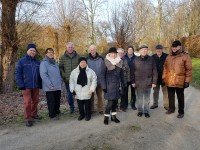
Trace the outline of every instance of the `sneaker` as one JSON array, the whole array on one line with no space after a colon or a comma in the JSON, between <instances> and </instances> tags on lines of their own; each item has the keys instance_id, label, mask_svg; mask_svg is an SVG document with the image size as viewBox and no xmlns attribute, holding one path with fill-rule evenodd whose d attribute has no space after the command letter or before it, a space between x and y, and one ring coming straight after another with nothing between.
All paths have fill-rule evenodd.
<instances>
[{"instance_id":1,"label":"sneaker","mask_svg":"<svg viewBox=\"0 0 200 150\"><path fill-rule=\"evenodd\" d=\"M137 116L140 117L142 117L143 113L142 112L138 112Z\"/></svg>"},{"instance_id":2,"label":"sneaker","mask_svg":"<svg viewBox=\"0 0 200 150\"><path fill-rule=\"evenodd\" d=\"M27 121L25 122L27 127L31 127L33 125L32 121Z\"/></svg>"},{"instance_id":3,"label":"sneaker","mask_svg":"<svg viewBox=\"0 0 200 150\"><path fill-rule=\"evenodd\" d=\"M149 113L144 113L146 118L150 118L150 117Z\"/></svg>"},{"instance_id":4,"label":"sneaker","mask_svg":"<svg viewBox=\"0 0 200 150\"><path fill-rule=\"evenodd\" d=\"M169 115L170 114L174 113L176 111L169 109L167 109L169 110L165 113Z\"/></svg>"},{"instance_id":5,"label":"sneaker","mask_svg":"<svg viewBox=\"0 0 200 150\"><path fill-rule=\"evenodd\" d=\"M37 120L41 120L43 118L41 116L37 115L35 116L33 116L32 119Z\"/></svg>"},{"instance_id":6,"label":"sneaker","mask_svg":"<svg viewBox=\"0 0 200 150\"><path fill-rule=\"evenodd\" d=\"M178 113L177 118L183 118L184 116L184 114L179 114Z\"/></svg>"},{"instance_id":7,"label":"sneaker","mask_svg":"<svg viewBox=\"0 0 200 150\"><path fill-rule=\"evenodd\" d=\"M158 105L153 105L149 108L152 109L158 108Z\"/></svg>"},{"instance_id":8,"label":"sneaker","mask_svg":"<svg viewBox=\"0 0 200 150\"><path fill-rule=\"evenodd\" d=\"M78 117L78 119L79 121L83 119L85 117L81 115Z\"/></svg>"}]
</instances>

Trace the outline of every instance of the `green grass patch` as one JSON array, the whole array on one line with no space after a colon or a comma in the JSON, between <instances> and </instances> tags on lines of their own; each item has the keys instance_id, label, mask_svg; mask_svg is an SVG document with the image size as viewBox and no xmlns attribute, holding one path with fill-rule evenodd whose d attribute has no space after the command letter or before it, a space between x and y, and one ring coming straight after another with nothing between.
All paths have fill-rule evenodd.
<instances>
[{"instance_id":1,"label":"green grass patch","mask_svg":"<svg viewBox=\"0 0 200 150\"><path fill-rule=\"evenodd\" d=\"M198 58L193 58L192 61L193 74L192 75L192 85L195 87L200 89L200 59Z\"/></svg>"}]
</instances>

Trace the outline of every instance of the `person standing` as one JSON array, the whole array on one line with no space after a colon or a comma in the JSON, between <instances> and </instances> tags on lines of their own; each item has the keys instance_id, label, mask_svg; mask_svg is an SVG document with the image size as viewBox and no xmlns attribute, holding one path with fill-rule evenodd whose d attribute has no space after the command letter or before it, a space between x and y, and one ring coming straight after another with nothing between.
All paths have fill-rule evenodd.
<instances>
[{"instance_id":1,"label":"person standing","mask_svg":"<svg viewBox=\"0 0 200 150\"><path fill-rule=\"evenodd\" d=\"M150 117L149 113L149 109L150 97L151 88L155 88L157 83L158 74L157 73L156 64L153 58L154 57L149 56L148 53L148 46L144 45L142 45L139 49L140 56L136 58L135 59L133 65L134 72L132 80L132 86L136 88L136 92L138 100L138 112L137 116L141 118L144 112L145 117L148 118ZM143 107L143 100L144 102L144 110Z\"/></svg>"},{"instance_id":2,"label":"person standing","mask_svg":"<svg viewBox=\"0 0 200 150\"><path fill-rule=\"evenodd\" d=\"M178 104L178 113L177 118L183 118L184 116L184 89L189 87L189 82L191 82L192 78L192 63L191 59L189 55L183 51L180 41L177 40L173 42L171 48L171 52L166 59L164 66L163 77L162 75L163 80L167 87L168 91L169 104L169 108L166 114L170 114L175 112L175 93L177 94Z\"/></svg>"},{"instance_id":3,"label":"person standing","mask_svg":"<svg viewBox=\"0 0 200 150\"><path fill-rule=\"evenodd\" d=\"M66 45L66 50L64 54L59 60L59 67L61 74L61 76L64 82L65 82L66 88L67 93L68 103L70 107L70 113L73 113L74 111L74 101L72 93L70 92L69 85L69 78L72 71L72 70L76 68L78 64L78 60L80 57L74 49L74 44L72 42L68 42Z\"/></svg>"},{"instance_id":4,"label":"person standing","mask_svg":"<svg viewBox=\"0 0 200 150\"><path fill-rule=\"evenodd\" d=\"M133 66L133 62L136 57L138 57L134 54L134 50L133 46L128 46L127 50L127 54L123 57L127 60L130 70L130 76L133 76L133 71L134 73ZM130 104L131 102L131 107L133 110L137 110L136 105L135 107L136 99L135 89L132 85L131 87L131 82L128 82L127 85L127 95L126 93L127 98L125 99L128 99L128 95L129 87L130 85L131 91L131 100ZM126 110L128 107L128 103L126 100Z\"/></svg>"},{"instance_id":5,"label":"person standing","mask_svg":"<svg viewBox=\"0 0 200 150\"><path fill-rule=\"evenodd\" d=\"M87 58L87 63L89 68L90 68L96 73L97 77L97 86L95 92L96 90L97 100L97 104L98 112L101 114L103 114L103 105L102 94L101 79L104 68L105 70L105 65L103 57L100 56L97 52L96 46L95 45L91 45L89 48L89 56ZM94 94L93 92L91 99L91 111L93 114L94 110Z\"/></svg>"},{"instance_id":6,"label":"person standing","mask_svg":"<svg viewBox=\"0 0 200 150\"><path fill-rule=\"evenodd\" d=\"M104 75L103 73L102 84L102 88L104 92L104 97L107 101L107 103L104 116L104 124L107 125L108 125L109 121L108 122L110 114L111 112L111 121L115 121L113 122L117 123L121 122L117 119L116 114L117 114L116 110L117 106L117 102L120 97L120 82L122 82L122 63L123 63L119 56L117 54L117 50L115 47L111 47L104 61L105 61L105 65L106 67Z\"/></svg>"},{"instance_id":7,"label":"person standing","mask_svg":"<svg viewBox=\"0 0 200 150\"><path fill-rule=\"evenodd\" d=\"M127 93L128 95L127 89L128 91L127 84L128 83L130 82L130 68L129 68L127 60L124 58L125 52L124 54L124 49L120 48L117 49L118 54L122 61L123 62L122 67L123 73L122 71L123 78L121 79L123 79L125 84L120 88L122 89L121 96L120 109L125 112L126 112L126 110L128 102L128 97Z\"/></svg>"},{"instance_id":8,"label":"person standing","mask_svg":"<svg viewBox=\"0 0 200 150\"><path fill-rule=\"evenodd\" d=\"M158 108L158 103L160 87L161 86L163 94L163 104L165 109L168 110L169 104L169 102L167 92L167 88L164 84L163 86L162 82L163 66L167 56L169 55L163 52L163 47L162 45L158 45L154 48L156 49L156 54L153 55L154 61L155 59L158 74L158 78L156 87L154 88L153 89L154 93L153 91L153 105L149 108L152 109Z\"/></svg>"},{"instance_id":9,"label":"person standing","mask_svg":"<svg viewBox=\"0 0 200 150\"><path fill-rule=\"evenodd\" d=\"M54 58L54 52L52 48L47 48L45 52L46 55L42 61L40 65L40 75L42 79L42 87L43 89L46 93L47 102L49 114L49 117L54 120L58 120L59 119L58 115L60 114L60 105L61 91L61 87L62 81L58 64Z\"/></svg>"},{"instance_id":10,"label":"person standing","mask_svg":"<svg viewBox=\"0 0 200 150\"><path fill-rule=\"evenodd\" d=\"M41 87L41 78L39 73L39 69L40 61L35 58L36 54L36 45L34 44L28 44L27 49L27 55L24 57L19 59L19 60L16 67L16 79L19 90L23 90L22 92L24 100L24 116L25 122L27 127L31 127L33 124L32 118L33 119L40 120L41 118L42 117L38 115L38 111L37 107L39 102L39 90Z\"/></svg>"},{"instance_id":11,"label":"person standing","mask_svg":"<svg viewBox=\"0 0 200 150\"><path fill-rule=\"evenodd\" d=\"M71 73L70 78L70 90L76 98L77 99L80 116L78 118L79 121L83 119L85 116L85 120L88 121L91 119L91 98L92 94L95 90L97 85L97 77L94 71L87 66L87 58L83 57L80 57L78 61L79 63L78 67L74 69Z\"/></svg>"}]
</instances>

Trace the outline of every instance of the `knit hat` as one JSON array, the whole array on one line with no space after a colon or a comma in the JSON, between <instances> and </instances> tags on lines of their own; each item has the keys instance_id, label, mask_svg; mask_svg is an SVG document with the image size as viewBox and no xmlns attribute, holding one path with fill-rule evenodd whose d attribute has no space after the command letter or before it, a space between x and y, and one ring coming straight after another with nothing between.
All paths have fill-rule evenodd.
<instances>
[{"instance_id":1,"label":"knit hat","mask_svg":"<svg viewBox=\"0 0 200 150\"><path fill-rule=\"evenodd\" d=\"M131 45L130 44L127 48L127 51L130 47L131 48L134 50L134 47Z\"/></svg>"},{"instance_id":2,"label":"knit hat","mask_svg":"<svg viewBox=\"0 0 200 150\"><path fill-rule=\"evenodd\" d=\"M173 42L171 46L172 47L174 47L181 46L181 42L178 40L177 40Z\"/></svg>"},{"instance_id":3,"label":"knit hat","mask_svg":"<svg viewBox=\"0 0 200 150\"><path fill-rule=\"evenodd\" d=\"M109 50L109 53L118 53L116 48L115 47L111 47Z\"/></svg>"},{"instance_id":4,"label":"knit hat","mask_svg":"<svg viewBox=\"0 0 200 150\"><path fill-rule=\"evenodd\" d=\"M163 49L163 46L159 44L154 48L159 49Z\"/></svg>"},{"instance_id":5,"label":"knit hat","mask_svg":"<svg viewBox=\"0 0 200 150\"><path fill-rule=\"evenodd\" d=\"M80 57L78 60L79 65L81 61L85 61L87 64L87 58L83 57Z\"/></svg>"},{"instance_id":6,"label":"knit hat","mask_svg":"<svg viewBox=\"0 0 200 150\"><path fill-rule=\"evenodd\" d=\"M139 48L139 50L143 48L148 48L148 46L146 45L141 45Z\"/></svg>"},{"instance_id":7,"label":"knit hat","mask_svg":"<svg viewBox=\"0 0 200 150\"><path fill-rule=\"evenodd\" d=\"M27 52L30 48L32 48L36 49L36 45L34 44L28 44L27 48Z\"/></svg>"}]
</instances>

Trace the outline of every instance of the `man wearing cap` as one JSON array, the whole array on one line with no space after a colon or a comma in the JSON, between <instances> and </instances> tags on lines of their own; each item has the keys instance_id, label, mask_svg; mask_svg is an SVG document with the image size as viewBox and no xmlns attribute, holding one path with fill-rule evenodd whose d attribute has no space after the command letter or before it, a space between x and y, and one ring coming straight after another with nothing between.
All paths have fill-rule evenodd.
<instances>
[{"instance_id":1,"label":"man wearing cap","mask_svg":"<svg viewBox=\"0 0 200 150\"><path fill-rule=\"evenodd\" d=\"M27 55L19 60L16 67L16 78L18 89L23 91L22 92L24 100L24 116L26 124L26 126L30 127L33 124L32 119L35 119L40 120L41 118L38 114L38 110L37 108L39 100L39 89L41 88L42 84L41 78L39 73L39 69L40 61L35 58L36 52L36 48L35 44L28 44L27 49Z\"/></svg>"},{"instance_id":2,"label":"man wearing cap","mask_svg":"<svg viewBox=\"0 0 200 150\"><path fill-rule=\"evenodd\" d=\"M72 42L68 42L66 45L66 50L64 54L59 60L59 66L61 74L61 76L64 82L65 82L67 94L68 103L70 107L70 113L73 113L74 111L74 101L72 93L70 92L69 83L69 78L72 71L72 70L76 68L78 64L78 60L80 56L77 53L74 49L74 44Z\"/></svg>"},{"instance_id":3,"label":"man wearing cap","mask_svg":"<svg viewBox=\"0 0 200 150\"><path fill-rule=\"evenodd\" d=\"M150 95L151 89L156 87L158 74L157 73L156 64L153 58L154 57L149 56L148 53L148 46L144 45L142 45L139 49L140 56L134 59L133 66L134 71L132 79L132 86L136 88L136 92L138 101L138 112L137 116L141 118L144 112L145 117L148 118L150 117L149 112ZM143 100L144 102L144 110L143 107Z\"/></svg>"},{"instance_id":4,"label":"man wearing cap","mask_svg":"<svg viewBox=\"0 0 200 150\"><path fill-rule=\"evenodd\" d=\"M168 54L164 53L163 51L163 47L162 45L158 45L154 48L156 49L156 54L153 55L154 61L155 59L158 74L158 78L156 87L152 89L154 90L153 95L153 104L150 108L150 109L154 109L158 107L158 103L160 87L161 86L163 94L163 104L165 109L167 110L169 106L169 102L167 92L167 88L164 84L163 86L162 82L163 66L165 61Z\"/></svg>"},{"instance_id":5,"label":"man wearing cap","mask_svg":"<svg viewBox=\"0 0 200 150\"><path fill-rule=\"evenodd\" d=\"M137 57L134 53L134 47L132 46L128 46L127 48L127 52L125 56L123 57L127 60L130 70L130 76L133 76L134 71L133 68L133 62L136 57ZM129 108L128 107L128 96L129 86L131 86L131 108L134 110L138 110L137 109L135 106L136 99L135 88L133 87L131 85L131 82L127 82L127 87L126 92L125 96L126 94L125 103L125 109Z\"/></svg>"},{"instance_id":6,"label":"man wearing cap","mask_svg":"<svg viewBox=\"0 0 200 150\"><path fill-rule=\"evenodd\" d=\"M178 113L177 118L183 118L184 116L184 89L189 87L189 82L191 82L192 78L192 64L191 59L189 55L183 51L180 41L177 40L173 42L171 48L172 46L171 51L167 58L164 64L164 69L162 78L163 78L165 84L166 84L168 91L169 104L169 108L166 114L170 114L175 112L175 93L177 94L178 104Z\"/></svg>"}]
</instances>

